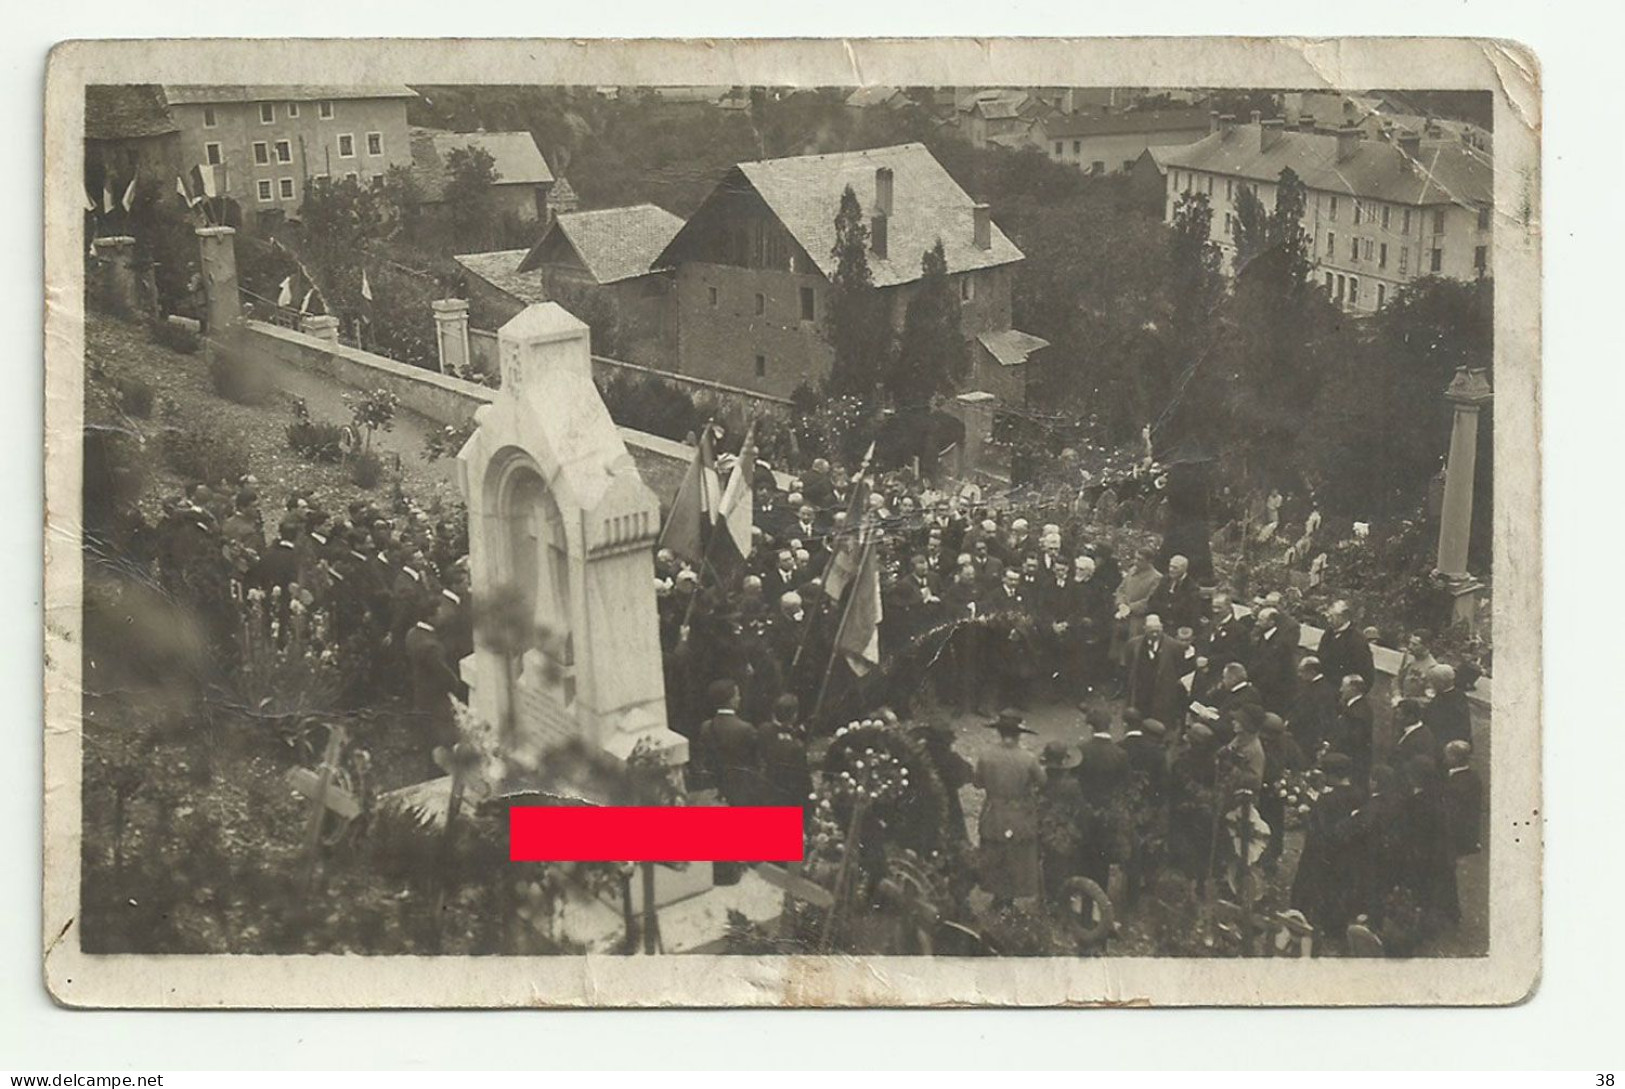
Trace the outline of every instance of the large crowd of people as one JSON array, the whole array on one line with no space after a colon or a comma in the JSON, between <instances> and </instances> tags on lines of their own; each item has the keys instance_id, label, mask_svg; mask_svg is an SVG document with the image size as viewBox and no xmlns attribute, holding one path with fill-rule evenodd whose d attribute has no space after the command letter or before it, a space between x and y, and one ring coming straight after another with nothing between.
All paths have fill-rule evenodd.
<instances>
[{"instance_id":1,"label":"large crowd of people","mask_svg":"<svg viewBox=\"0 0 1625 1089\"><path fill-rule=\"evenodd\" d=\"M740 567L726 572L660 550L654 563L670 725L691 740L690 788L715 790L729 804L803 804L817 776L809 754L835 724L880 709L941 739L948 713L981 715L1002 737L965 778L983 789L981 884L997 903L1057 895L1075 875L1107 888L1115 865L1130 902L1168 872L1200 886L1225 876L1232 856L1271 874L1281 863L1288 825L1305 829L1289 901L1309 922L1328 933L1409 910L1430 931L1456 921L1455 860L1479 849L1480 801L1465 676L1430 656L1423 634L1413 636L1387 707L1375 711L1372 649L1346 601L1332 606L1317 650L1306 655L1291 604L1272 594L1243 607L1225 589L1199 585L1186 558L1146 543L1118 555L1119 531L1098 521L1095 506L937 491L905 471L852 476L821 459L786 486L769 471L756 474L753 544ZM449 695L466 696L456 665L474 646L474 615L468 593L466 528L455 515L432 516L400 496L388 510L366 500L326 512L297 490L267 513L256 479L196 484L165 500L157 523L138 520L126 551L194 607L226 647L245 595L258 592L280 609L321 610L348 666L346 698L358 704L397 696L406 677L424 752L456 738ZM879 667L858 677L833 647L844 604L823 589L832 562L864 532L877 542L883 596ZM1035 755L1020 744L1029 708L1077 708L1078 743L1052 742Z\"/></svg>"},{"instance_id":2,"label":"large crowd of people","mask_svg":"<svg viewBox=\"0 0 1625 1089\"><path fill-rule=\"evenodd\" d=\"M805 753L822 731L880 708L906 721L930 722L950 713L982 715L1001 737L969 777L988 794L979 821L983 886L997 904L1060 894L1069 877L1084 876L1106 889L1115 865L1130 902L1167 872L1200 887L1221 878L1241 893L1237 868L1273 877L1282 865L1288 827L1303 828L1303 847L1288 885L1290 909L1338 941L1354 921L1403 935L1433 935L1459 921L1457 859L1479 850L1482 787L1471 764L1473 726L1465 694L1476 675L1432 659L1424 632L1413 633L1379 712L1372 704L1377 679L1370 639L1347 600L1329 607L1317 648L1307 653L1292 603L1276 592L1242 604L1225 588L1199 585L1187 558L1146 541L1118 556L1116 526L1100 523L1093 503L1026 504L1001 497L939 493L906 472L851 477L821 460L785 487L757 478L755 542L742 571L719 573L663 550L655 559L672 726L692 739L694 778L734 804L798 804L809 776ZM843 609L823 588L834 557L855 545L866 525L880 542L883 602L879 668L855 678L833 646ZM1027 709L1060 707L1076 717L1078 743L1052 742L1035 754L1020 744Z\"/></svg>"}]
</instances>

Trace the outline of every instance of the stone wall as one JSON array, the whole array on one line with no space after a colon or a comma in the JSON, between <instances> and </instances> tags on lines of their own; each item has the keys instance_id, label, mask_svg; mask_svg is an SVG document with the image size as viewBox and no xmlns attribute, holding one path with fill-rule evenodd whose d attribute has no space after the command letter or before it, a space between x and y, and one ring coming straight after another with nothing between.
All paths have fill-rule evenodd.
<instances>
[{"instance_id":1,"label":"stone wall","mask_svg":"<svg viewBox=\"0 0 1625 1089\"><path fill-rule=\"evenodd\" d=\"M248 321L243 342L250 360L277 368L293 368L322 375L350 389L386 389L395 394L403 407L440 424L460 425L472 417L477 408L496 399L497 392L489 387L402 363L383 356L261 322ZM665 506L670 503L693 456L693 449L683 444L627 428L619 428L645 481Z\"/></svg>"}]
</instances>

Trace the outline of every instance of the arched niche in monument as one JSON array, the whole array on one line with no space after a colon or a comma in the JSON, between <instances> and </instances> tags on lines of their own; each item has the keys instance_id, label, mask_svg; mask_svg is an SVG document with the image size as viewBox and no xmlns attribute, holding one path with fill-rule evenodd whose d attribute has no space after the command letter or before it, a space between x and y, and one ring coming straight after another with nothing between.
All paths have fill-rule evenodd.
<instances>
[{"instance_id":1,"label":"arched niche in monument","mask_svg":"<svg viewBox=\"0 0 1625 1089\"><path fill-rule=\"evenodd\" d=\"M667 727L653 580L653 545L659 530L659 509L592 382L588 328L554 303L529 306L498 331L504 388L475 415L479 426L458 457L469 514L470 574L476 612L517 614L525 628L549 632L549 638L494 639L477 631L475 653L461 665L476 716L539 748L579 737L623 759L641 747L669 764L686 761L686 742Z\"/></svg>"}]
</instances>

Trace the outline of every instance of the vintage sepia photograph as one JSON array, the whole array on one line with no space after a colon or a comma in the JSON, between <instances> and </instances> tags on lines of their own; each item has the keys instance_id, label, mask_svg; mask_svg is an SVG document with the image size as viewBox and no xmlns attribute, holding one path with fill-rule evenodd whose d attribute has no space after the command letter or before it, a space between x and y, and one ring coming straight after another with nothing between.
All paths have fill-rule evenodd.
<instances>
[{"instance_id":1,"label":"vintage sepia photograph","mask_svg":"<svg viewBox=\"0 0 1625 1089\"><path fill-rule=\"evenodd\" d=\"M1346 87L1236 41L1210 45L1225 62L1149 63L1172 43L1030 43L962 65L928 64L930 42L877 44L888 83L834 79L812 44L734 45L736 64L649 66L653 43L613 43L506 67L494 42L485 79L435 53L352 43L368 65L259 63L254 43L104 43L54 58L48 136L47 980L67 1005L899 1005L1513 1002L1529 992L1539 967L1539 184L1534 73L1469 42L1347 41ZM585 806L796 808L800 857L773 861L510 862L510 819L519 808ZM305 69L370 80L303 83Z\"/></svg>"}]
</instances>

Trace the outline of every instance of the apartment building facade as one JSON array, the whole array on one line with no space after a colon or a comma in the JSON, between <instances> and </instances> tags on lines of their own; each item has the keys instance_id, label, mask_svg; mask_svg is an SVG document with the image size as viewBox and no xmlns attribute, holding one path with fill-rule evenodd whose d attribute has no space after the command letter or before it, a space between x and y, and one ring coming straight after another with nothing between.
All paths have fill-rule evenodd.
<instances>
[{"instance_id":1,"label":"apartment building facade","mask_svg":"<svg viewBox=\"0 0 1625 1089\"><path fill-rule=\"evenodd\" d=\"M163 89L179 132L183 158L206 172L218 195L232 203L243 228L252 230L297 217L307 178L349 178L363 184L378 184L391 167L412 165L406 105L416 94L404 86L227 86L168 85Z\"/></svg>"},{"instance_id":2,"label":"apartment building facade","mask_svg":"<svg viewBox=\"0 0 1625 1089\"><path fill-rule=\"evenodd\" d=\"M1180 198L1187 193L1205 194L1212 209L1211 237L1224 255L1223 271L1233 273L1235 217L1242 191L1251 191L1267 210L1273 208L1281 172L1290 167L1307 187L1303 224L1311 240L1314 275L1333 301L1354 313L1379 310L1406 282L1432 275L1468 280L1491 274L1493 247L1493 192L1490 159L1482 150L1460 143L1423 144L1418 134L1404 130L1381 130L1375 139L1356 126L1329 135L1310 128L1287 129L1282 121L1255 118L1250 125L1216 117L1211 134L1194 144L1164 150L1159 156L1167 170L1165 217L1171 224Z\"/></svg>"}]
</instances>

